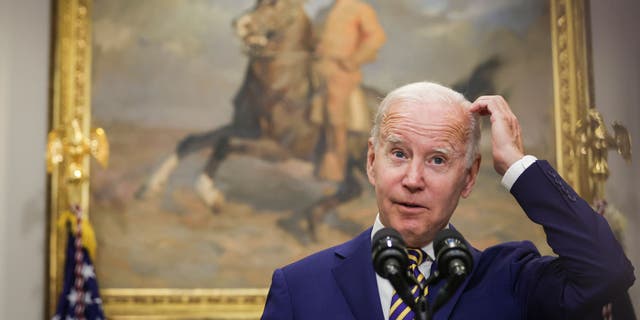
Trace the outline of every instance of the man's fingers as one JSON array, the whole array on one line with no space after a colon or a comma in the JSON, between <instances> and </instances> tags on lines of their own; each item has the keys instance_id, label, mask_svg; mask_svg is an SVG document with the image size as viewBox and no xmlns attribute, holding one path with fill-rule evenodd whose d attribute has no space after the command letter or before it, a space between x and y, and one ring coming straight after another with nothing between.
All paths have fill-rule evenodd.
<instances>
[{"instance_id":1,"label":"man's fingers","mask_svg":"<svg viewBox=\"0 0 640 320\"><path fill-rule=\"evenodd\" d=\"M491 113L488 108L488 105L485 103L475 101L471 106L469 110L472 113L477 113L482 116L490 115Z\"/></svg>"},{"instance_id":2,"label":"man's fingers","mask_svg":"<svg viewBox=\"0 0 640 320\"><path fill-rule=\"evenodd\" d=\"M481 96L473 102L469 110L473 113L477 113L482 116L490 115L492 123L495 121L503 123L513 129L513 122L517 123L518 121L508 104L502 96Z\"/></svg>"},{"instance_id":3,"label":"man's fingers","mask_svg":"<svg viewBox=\"0 0 640 320\"><path fill-rule=\"evenodd\" d=\"M500 96L482 96L476 99L471 105L469 111L481 115L489 115L491 120L492 150L494 163L494 167L499 174L503 174L512 164L523 156L523 149L519 122L511 110L507 102Z\"/></svg>"},{"instance_id":4,"label":"man's fingers","mask_svg":"<svg viewBox=\"0 0 640 320\"><path fill-rule=\"evenodd\" d=\"M491 96L481 96L476 99L472 104L470 108L470 112L477 112L481 115L492 115L495 113L510 112L508 105L502 96L493 95Z\"/></svg>"}]
</instances>

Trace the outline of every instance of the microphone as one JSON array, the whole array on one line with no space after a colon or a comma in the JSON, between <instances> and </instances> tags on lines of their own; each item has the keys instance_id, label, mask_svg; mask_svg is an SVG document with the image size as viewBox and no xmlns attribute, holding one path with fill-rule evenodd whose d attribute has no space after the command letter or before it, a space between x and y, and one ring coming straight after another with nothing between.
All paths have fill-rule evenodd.
<instances>
[{"instance_id":1,"label":"microphone","mask_svg":"<svg viewBox=\"0 0 640 320\"><path fill-rule=\"evenodd\" d=\"M465 243L463 236L458 232L452 229L444 229L437 234L434 241L434 249L436 253L436 260L438 264L438 269L442 276L447 277L451 276L458 277L464 277L472 271L473 263L471 254Z\"/></svg>"},{"instance_id":2,"label":"microphone","mask_svg":"<svg viewBox=\"0 0 640 320\"><path fill-rule=\"evenodd\" d=\"M434 241L434 250L436 254L436 262L440 276L449 279L437 294L434 306L434 311L441 306L450 298L457 288L471 272L473 267L473 259L464 239L460 233L452 229L444 229L437 234Z\"/></svg>"},{"instance_id":3,"label":"microphone","mask_svg":"<svg viewBox=\"0 0 640 320\"><path fill-rule=\"evenodd\" d=\"M395 229L389 228L383 228L375 233L372 239L372 259L374 268L377 274L384 278L389 280L398 295L407 305L413 309L415 308L415 302L410 290L410 281L408 275L408 257L405 249L406 246L400 234Z\"/></svg>"}]
</instances>

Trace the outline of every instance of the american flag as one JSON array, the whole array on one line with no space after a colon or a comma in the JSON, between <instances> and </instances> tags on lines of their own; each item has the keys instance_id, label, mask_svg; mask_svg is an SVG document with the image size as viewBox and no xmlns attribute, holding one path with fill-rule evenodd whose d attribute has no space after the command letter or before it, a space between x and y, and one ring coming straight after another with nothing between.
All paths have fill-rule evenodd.
<instances>
[{"instance_id":1,"label":"american flag","mask_svg":"<svg viewBox=\"0 0 640 320\"><path fill-rule=\"evenodd\" d=\"M97 281L95 271L89 255L86 249L82 244L82 237L81 222L82 216L79 207L73 207L77 217L77 227L74 235L69 229L65 263L63 289L59 298L56 313L51 320L101 320L105 319Z\"/></svg>"}]
</instances>

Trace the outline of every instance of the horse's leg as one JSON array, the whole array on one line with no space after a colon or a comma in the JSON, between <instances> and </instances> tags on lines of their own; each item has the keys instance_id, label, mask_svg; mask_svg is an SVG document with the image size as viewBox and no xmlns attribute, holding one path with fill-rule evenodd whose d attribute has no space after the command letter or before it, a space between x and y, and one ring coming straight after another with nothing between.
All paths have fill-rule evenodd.
<instances>
[{"instance_id":1,"label":"horse's leg","mask_svg":"<svg viewBox=\"0 0 640 320\"><path fill-rule=\"evenodd\" d=\"M305 245L311 242L317 242L317 226L325 217L330 212L341 204L349 201L359 196L362 192L363 188L354 174L354 169L362 166L360 159L349 158L348 165L345 174L345 180L342 181L335 192L320 199L304 209L295 212L289 217L278 220L278 225L286 231L293 235L298 241ZM350 233L360 229L360 226L350 220L344 219L339 219L337 226L340 230Z\"/></svg>"},{"instance_id":2,"label":"horse's leg","mask_svg":"<svg viewBox=\"0 0 640 320\"><path fill-rule=\"evenodd\" d=\"M219 166L231 151L230 138L231 137L227 136L217 141L204 169L197 179L195 185L196 192L203 201L212 212L218 213L225 202L224 194L216 187L213 178Z\"/></svg>"},{"instance_id":3,"label":"horse's leg","mask_svg":"<svg viewBox=\"0 0 640 320\"><path fill-rule=\"evenodd\" d=\"M300 217L307 219L310 233L315 236L317 227L316 226L333 210L340 205L360 196L364 188L360 181L354 173L359 172L363 177L367 176L366 168L367 154L367 147L368 135L361 133L350 133L348 137L348 142L349 148L346 166L343 176L345 177L336 192L321 199L307 209L300 213ZM360 225L350 219L344 219L337 216L337 222L333 223L337 228L348 234L353 234L361 229Z\"/></svg>"},{"instance_id":4,"label":"horse's leg","mask_svg":"<svg viewBox=\"0 0 640 320\"><path fill-rule=\"evenodd\" d=\"M209 158L203 171L199 176L196 182L196 190L198 194L205 203L212 211L217 212L224 203L224 195L215 185L214 178L219 166L227 157L230 153L239 153L256 157L273 162L282 161L290 157L289 151L272 140L268 139L256 139L252 136L242 137L238 134L235 134L219 139L216 144L212 153Z\"/></svg>"},{"instance_id":5,"label":"horse's leg","mask_svg":"<svg viewBox=\"0 0 640 320\"><path fill-rule=\"evenodd\" d=\"M144 198L150 195L157 194L163 189L166 182L168 178L178 165L179 161L179 157L177 153L173 153L162 162L158 169L153 172L148 179L146 183L142 185L136 194L136 198Z\"/></svg>"},{"instance_id":6,"label":"horse's leg","mask_svg":"<svg viewBox=\"0 0 640 320\"><path fill-rule=\"evenodd\" d=\"M136 191L135 195L137 199L142 199L152 195L160 193L166 184L169 177L177 167L181 160L188 155L205 148L210 148L222 136L227 135L230 130L230 126L226 126L201 134L195 134L189 135L180 141L177 145L175 152L168 156L149 177L145 183Z\"/></svg>"},{"instance_id":7,"label":"horse's leg","mask_svg":"<svg viewBox=\"0 0 640 320\"><path fill-rule=\"evenodd\" d=\"M314 238L317 233L317 225L323 221L327 215L340 205L358 197L362 194L363 187L353 174L353 172L348 172L338 190L334 194L329 196L325 199L318 202L316 207L312 208L305 213L308 222L310 235L311 234ZM350 219L343 219L336 215L336 221L334 224L336 228L346 233L351 234L360 230L361 226Z\"/></svg>"},{"instance_id":8,"label":"horse's leg","mask_svg":"<svg viewBox=\"0 0 640 320\"><path fill-rule=\"evenodd\" d=\"M259 158L271 162L275 162L284 161L292 157L291 152L287 149L272 139L268 138L256 139L238 138L231 141L231 147L234 152L240 152L243 154Z\"/></svg>"}]
</instances>

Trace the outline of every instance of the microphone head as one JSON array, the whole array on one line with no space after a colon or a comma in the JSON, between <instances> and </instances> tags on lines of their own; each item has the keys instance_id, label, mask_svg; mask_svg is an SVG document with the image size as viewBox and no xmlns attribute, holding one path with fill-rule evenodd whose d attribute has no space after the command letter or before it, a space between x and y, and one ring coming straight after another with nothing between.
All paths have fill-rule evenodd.
<instances>
[{"instance_id":1,"label":"microphone head","mask_svg":"<svg viewBox=\"0 0 640 320\"><path fill-rule=\"evenodd\" d=\"M406 246L400 234L394 228L383 228L374 234L372 241L372 260L375 271L383 278L389 278L390 275L388 266L390 263L395 264L399 271L407 270L408 266L408 258L405 250Z\"/></svg>"},{"instance_id":2,"label":"microphone head","mask_svg":"<svg viewBox=\"0 0 640 320\"><path fill-rule=\"evenodd\" d=\"M473 262L471 254L462 235L458 232L452 229L444 229L437 234L434 241L434 249L436 256L436 261L438 264L438 269L441 274L446 277L449 276L449 266L451 261L458 259L463 264L467 274L471 273L473 266Z\"/></svg>"}]
</instances>

